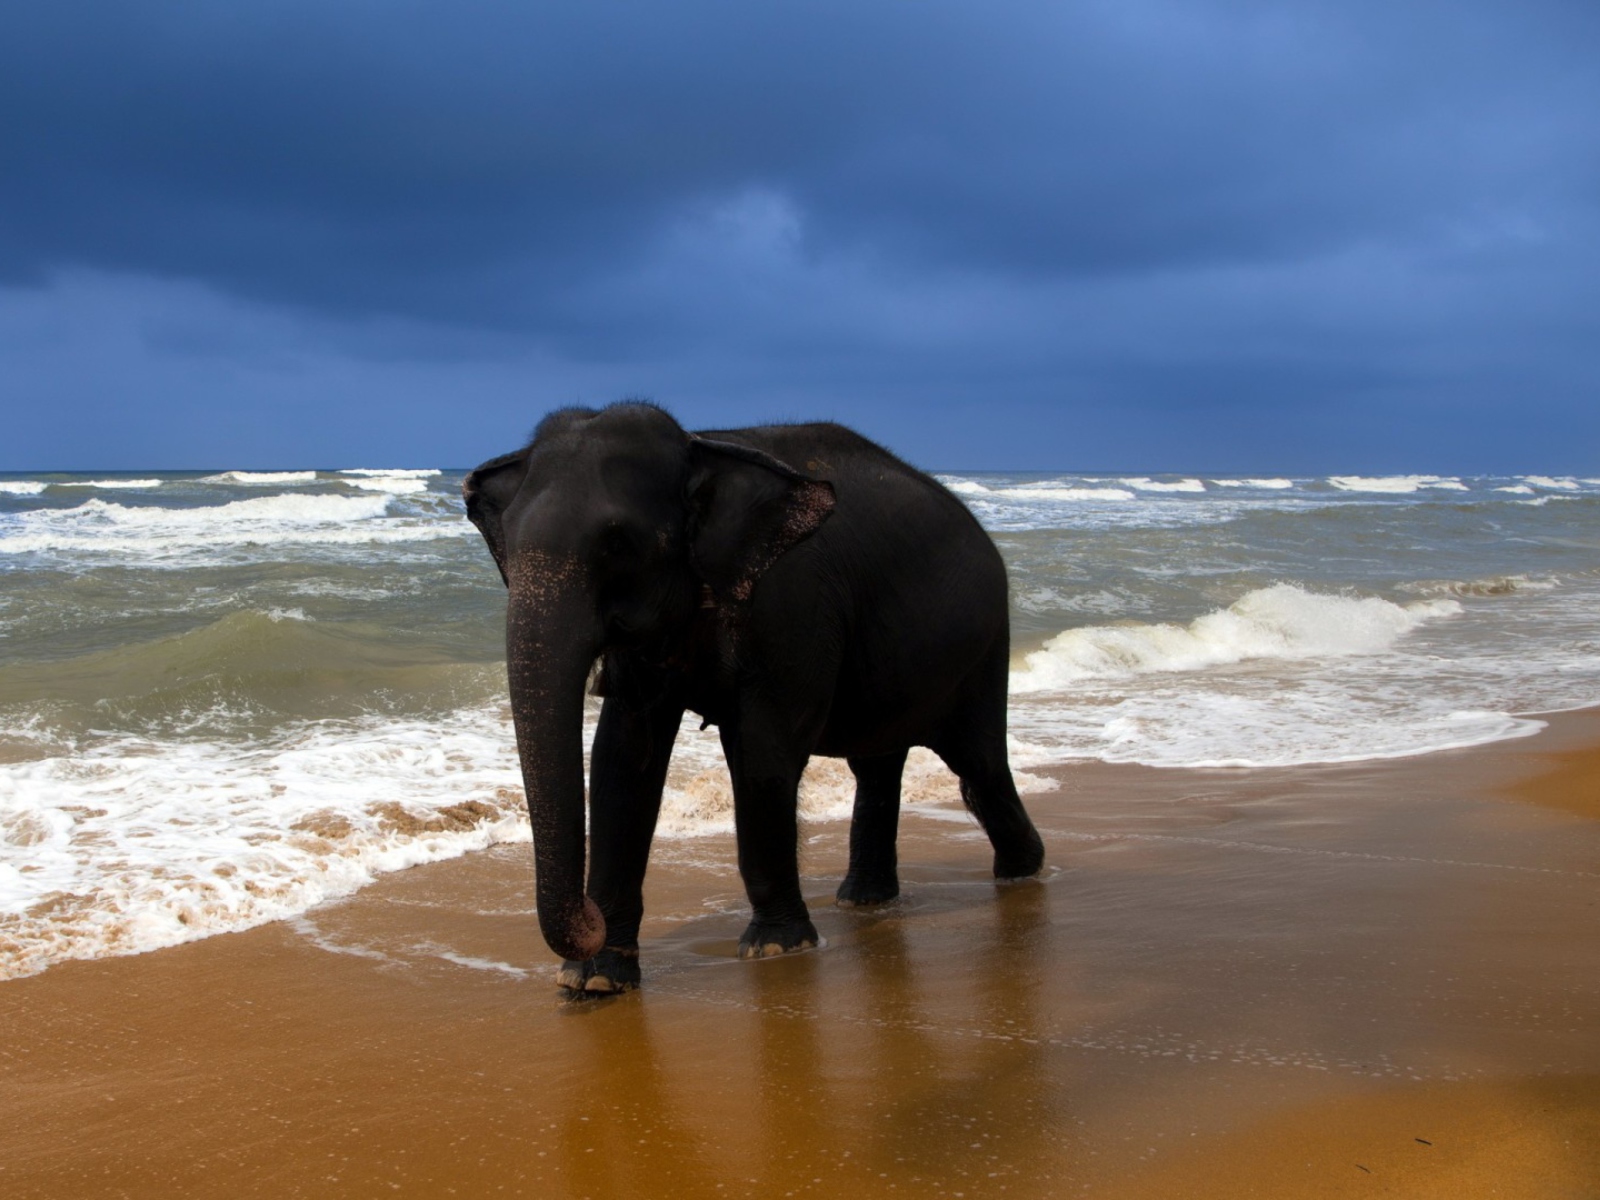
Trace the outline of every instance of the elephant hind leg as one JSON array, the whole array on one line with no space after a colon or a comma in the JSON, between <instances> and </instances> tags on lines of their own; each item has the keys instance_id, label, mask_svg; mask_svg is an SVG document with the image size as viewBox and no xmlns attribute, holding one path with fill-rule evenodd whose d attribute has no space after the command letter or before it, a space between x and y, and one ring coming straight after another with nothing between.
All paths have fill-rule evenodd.
<instances>
[{"instance_id":1,"label":"elephant hind leg","mask_svg":"<svg viewBox=\"0 0 1600 1200\"><path fill-rule=\"evenodd\" d=\"M996 878L1018 878L1036 875L1043 866L1044 850L1042 840L1023 806L1010 771L1006 741L1006 680L1008 665L1003 646L976 676L964 704L959 705L931 747L959 778L962 799L986 833L994 850L993 871Z\"/></svg>"},{"instance_id":2,"label":"elephant hind leg","mask_svg":"<svg viewBox=\"0 0 1600 1200\"><path fill-rule=\"evenodd\" d=\"M964 804L976 817L988 836L994 851L993 873L996 878L1006 879L1030 877L1037 874L1043 866L1044 850L1042 840L1022 805L1008 767L1002 767L994 771L960 775L960 790Z\"/></svg>"},{"instance_id":3,"label":"elephant hind leg","mask_svg":"<svg viewBox=\"0 0 1600 1200\"><path fill-rule=\"evenodd\" d=\"M901 782L907 751L903 749L887 755L846 760L857 781L850 837L849 869L836 894L838 904L845 907L881 904L899 895L896 848Z\"/></svg>"}]
</instances>

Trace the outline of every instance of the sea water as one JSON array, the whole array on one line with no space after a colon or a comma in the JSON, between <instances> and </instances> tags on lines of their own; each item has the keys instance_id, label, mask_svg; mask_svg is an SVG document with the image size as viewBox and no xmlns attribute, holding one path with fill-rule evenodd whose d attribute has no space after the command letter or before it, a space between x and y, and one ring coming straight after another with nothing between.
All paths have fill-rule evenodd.
<instances>
[{"instance_id":1,"label":"sea water","mask_svg":"<svg viewBox=\"0 0 1600 1200\"><path fill-rule=\"evenodd\" d=\"M0 476L0 978L33 973L60 959L135 952L294 915L393 870L529 837L505 696L502 586L484 546L461 512L459 470L360 469ZM1030 768L1088 758L1168 767L1282 765L1413 755L1523 735L1541 728L1535 713L1600 703L1600 480L1575 478L1085 476L1066 474L940 476L994 536L1012 572L1012 756L1023 791L1046 785ZM688 719L679 738L658 836L685 840L731 829L731 799L716 734ZM844 764L820 759L806 775L801 813L812 822L847 818L853 786ZM954 779L922 751L907 766L907 804L931 815L960 813Z\"/></svg>"}]
</instances>

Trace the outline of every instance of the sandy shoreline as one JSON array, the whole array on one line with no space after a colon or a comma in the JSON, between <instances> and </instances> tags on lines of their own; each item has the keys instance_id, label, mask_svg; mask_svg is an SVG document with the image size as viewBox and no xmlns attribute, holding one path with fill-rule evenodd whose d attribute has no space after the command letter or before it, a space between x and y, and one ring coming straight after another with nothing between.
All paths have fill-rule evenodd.
<instances>
[{"instance_id":1,"label":"sandy shoreline","mask_svg":"<svg viewBox=\"0 0 1600 1200\"><path fill-rule=\"evenodd\" d=\"M562 1005L532 916L529 848L517 845L398 874L305 918L131 958L75 963L0 985L0 1191L8 1197L351 1195L709 1196L838 1194L841 1188L923 1196L1594 1196L1600 1179L1600 710L1559 715L1535 738L1411 759L1300 769L1176 771L1088 764L1059 770L1060 791L1027 797L1050 849L1043 882L999 888L986 878L986 844L965 825L908 814L903 824L904 899L883 912L849 913L825 906L844 864L844 825L808 828L803 860L825 949L752 965L728 957L743 924L729 838L661 845L649 881L645 992L608 1002Z\"/></svg>"}]
</instances>

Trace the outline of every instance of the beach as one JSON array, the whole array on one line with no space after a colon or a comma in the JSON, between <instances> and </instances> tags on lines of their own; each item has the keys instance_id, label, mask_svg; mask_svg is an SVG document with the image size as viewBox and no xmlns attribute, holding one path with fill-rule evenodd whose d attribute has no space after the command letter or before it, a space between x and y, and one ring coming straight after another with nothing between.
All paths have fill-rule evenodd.
<instances>
[{"instance_id":1,"label":"beach","mask_svg":"<svg viewBox=\"0 0 1600 1200\"><path fill-rule=\"evenodd\" d=\"M1000 886L987 877L988 846L964 816L907 812L901 828L902 899L879 910L838 910L829 902L845 861L846 824L816 821L803 830L802 865L823 948L753 964L731 954L742 925L731 837L658 843L647 887L643 990L606 1001L562 1002L532 912L531 853L515 844L399 872L294 919L135 956L68 962L0 986L0 1192L9 1197L334 1195L765 1196L840 1194L1157 1197L1594 1196L1600 1166L1600 711L1554 714L1540 735L1422 756L1327 765L1189 770L1087 761L1048 770L1054 786L1026 797L1049 849L1040 880Z\"/></svg>"}]
</instances>

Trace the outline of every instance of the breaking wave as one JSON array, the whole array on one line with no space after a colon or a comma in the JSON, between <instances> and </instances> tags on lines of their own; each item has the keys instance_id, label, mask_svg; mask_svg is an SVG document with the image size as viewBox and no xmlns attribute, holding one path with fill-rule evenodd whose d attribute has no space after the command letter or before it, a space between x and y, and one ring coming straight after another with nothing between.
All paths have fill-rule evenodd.
<instances>
[{"instance_id":1,"label":"breaking wave","mask_svg":"<svg viewBox=\"0 0 1600 1200\"><path fill-rule=\"evenodd\" d=\"M142 479L67 480L53 483L49 486L63 488L87 488L99 490L147 490L161 486L163 480L155 478Z\"/></svg>"},{"instance_id":2,"label":"breaking wave","mask_svg":"<svg viewBox=\"0 0 1600 1200\"><path fill-rule=\"evenodd\" d=\"M400 468L346 468L339 471L340 475L370 477L425 479L443 474L440 469L432 468L422 469Z\"/></svg>"},{"instance_id":3,"label":"breaking wave","mask_svg":"<svg viewBox=\"0 0 1600 1200\"><path fill-rule=\"evenodd\" d=\"M1093 626L1065 631L1024 657L1024 665L1012 673L1011 690L1015 695L1056 690L1086 679L1104 679L1144 673L1190 671L1255 659L1302 659L1382 652L1409 631L1429 620L1455 615L1461 608L1453 599L1426 600L1403 606L1375 597L1361 598L1313 593L1288 583L1250 592L1225 610L1209 613L1185 625L1165 623Z\"/></svg>"},{"instance_id":4,"label":"breaking wave","mask_svg":"<svg viewBox=\"0 0 1600 1200\"><path fill-rule=\"evenodd\" d=\"M390 495L360 496L282 494L195 508L144 506L131 507L95 498L71 509L38 509L16 514L0 526L0 555L61 551L138 556L150 563L186 558L198 550L233 547L308 544L352 545L378 541L391 542L426 540L462 536L457 522L406 518L385 518L391 501Z\"/></svg>"},{"instance_id":5,"label":"breaking wave","mask_svg":"<svg viewBox=\"0 0 1600 1200\"><path fill-rule=\"evenodd\" d=\"M1122 484L1140 491L1174 493L1202 493L1206 491L1205 482L1196 478L1187 478L1169 481L1159 481L1144 476L1119 480Z\"/></svg>"},{"instance_id":6,"label":"breaking wave","mask_svg":"<svg viewBox=\"0 0 1600 1200\"><path fill-rule=\"evenodd\" d=\"M234 484L250 486L264 486L316 482L317 472L313 470L262 472L232 470L204 477L199 482L217 484Z\"/></svg>"},{"instance_id":7,"label":"breaking wave","mask_svg":"<svg viewBox=\"0 0 1600 1200\"><path fill-rule=\"evenodd\" d=\"M956 480L945 484L949 489L962 496L1003 498L1016 500L1069 501L1126 501L1135 499L1134 493L1124 488L1067 486L1055 484L1023 484L1011 487L992 488L973 481Z\"/></svg>"},{"instance_id":8,"label":"breaking wave","mask_svg":"<svg viewBox=\"0 0 1600 1200\"><path fill-rule=\"evenodd\" d=\"M1330 476L1327 481L1334 487L1343 491L1395 494L1411 494L1423 489L1462 491L1470 490L1458 479L1433 475L1407 475L1403 476L1369 477L1357 476Z\"/></svg>"}]
</instances>

